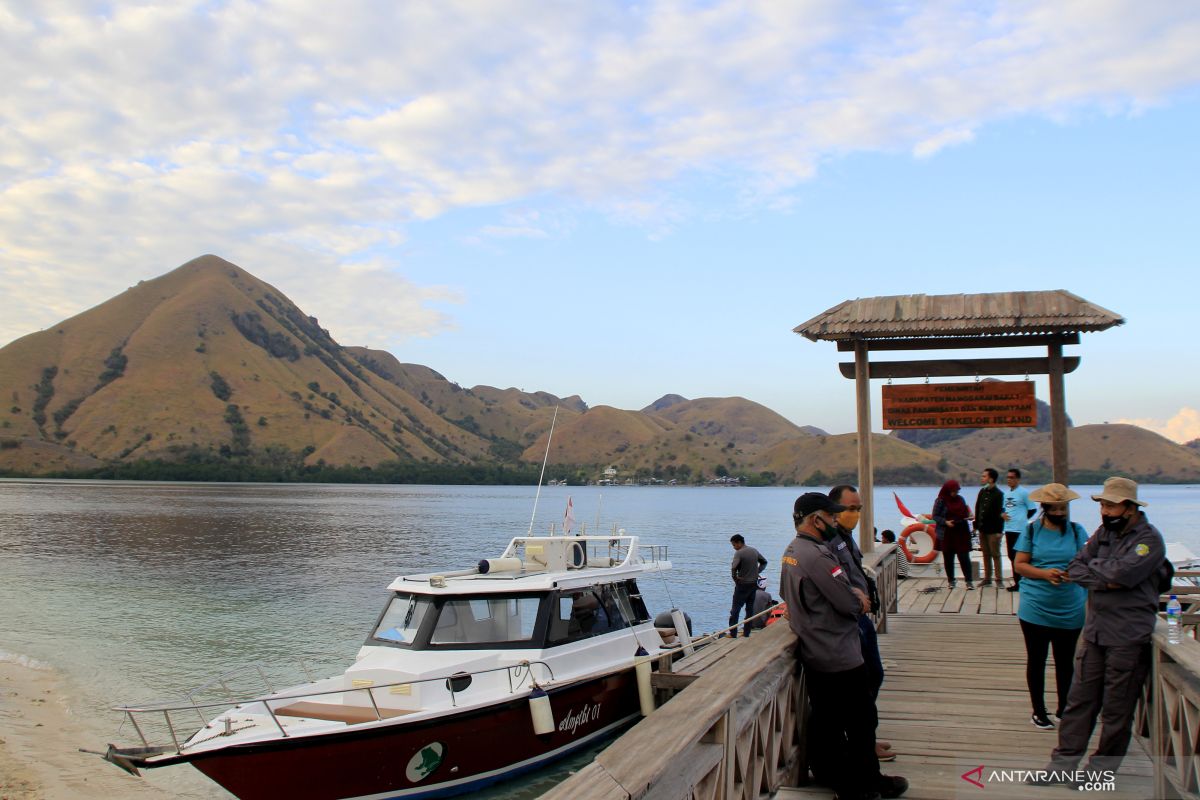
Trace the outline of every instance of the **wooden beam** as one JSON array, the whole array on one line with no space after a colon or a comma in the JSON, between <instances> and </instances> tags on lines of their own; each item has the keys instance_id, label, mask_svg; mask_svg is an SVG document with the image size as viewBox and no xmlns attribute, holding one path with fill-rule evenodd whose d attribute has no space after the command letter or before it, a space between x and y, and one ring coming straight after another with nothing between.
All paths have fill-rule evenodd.
<instances>
[{"instance_id":1,"label":"wooden beam","mask_svg":"<svg viewBox=\"0 0 1200 800\"><path fill-rule=\"evenodd\" d=\"M1026 358L961 359L873 362L869 365L869 377L873 379L900 378L945 377L1050 374L1049 358L1030 357ZM852 379L856 377L855 362L840 362L839 369L844 378ZM1079 357L1067 357L1063 359L1063 374L1073 372L1080 363Z\"/></svg>"},{"instance_id":2,"label":"wooden beam","mask_svg":"<svg viewBox=\"0 0 1200 800\"><path fill-rule=\"evenodd\" d=\"M1054 344L1065 345L1077 345L1080 340L1078 332L1068 334L1037 334L1006 336L959 336L937 337L912 337L889 339L879 339L841 340L837 342L837 349L842 352L854 352L856 340L864 342L870 351L926 350L935 349L982 349L1000 347L1045 346Z\"/></svg>"},{"instance_id":3,"label":"wooden beam","mask_svg":"<svg viewBox=\"0 0 1200 800\"><path fill-rule=\"evenodd\" d=\"M1069 485L1068 439L1065 406L1064 360L1061 345L1053 344L1048 347L1050 406L1051 416L1052 472L1054 482Z\"/></svg>"},{"instance_id":4,"label":"wooden beam","mask_svg":"<svg viewBox=\"0 0 1200 800\"><path fill-rule=\"evenodd\" d=\"M873 473L871 445L871 417L868 351L865 342L859 340L855 350L855 366L858 442L859 493L862 505L860 517L858 538L860 551L865 554L874 550L873 495Z\"/></svg>"}]
</instances>

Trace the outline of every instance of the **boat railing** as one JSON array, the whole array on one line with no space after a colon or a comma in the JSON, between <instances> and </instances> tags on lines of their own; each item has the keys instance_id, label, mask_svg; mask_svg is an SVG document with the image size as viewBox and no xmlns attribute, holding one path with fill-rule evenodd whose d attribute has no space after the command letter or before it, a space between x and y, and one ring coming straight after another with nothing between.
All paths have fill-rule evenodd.
<instances>
[{"instance_id":1,"label":"boat railing","mask_svg":"<svg viewBox=\"0 0 1200 800\"><path fill-rule=\"evenodd\" d=\"M668 561L668 545L638 544L637 537L621 534L615 534L610 536L598 535L556 537L558 541L582 548L586 558L574 563L592 566L625 566L636 563L651 564ZM501 557L515 557L524 559L525 549L530 546L543 547L548 537L531 536L513 538Z\"/></svg>"},{"instance_id":2,"label":"boat railing","mask_svg":"<svg viewBox=\"0 0 1200 800\"><path fill-rule=\"evenodd\" d=\"M364 721L382 721L386 718L376 698L375 692L403 688L409 693L413 685L443 683L449 694L452 707L457 707L457 697L467 691L472 679L481 675L506 672L509 695L526 688L556 680L552 668L543 660L523 660L514 664L435 677L403 680L388 683L334 688L326 690L278 694L272 687L261 664L252 664L248 667L230 671L186 693L183 698L114 707L133 727L144 747L165 747L168 738L176 754L181 754L186 747L187 736L182 744L179 739L180 715L197 716L202 726L207 726L220 714L206 714L213 710L241 709L254 704L261 704L284 739L290 736L276 713L280 705L338 695L343 699L354 696L365 698L373 718ZM248 669L254 671L267 686L268 693L238 697L229 689L232 679L240 676ZM201 695L219 687L226 693L222 698L202 701ZM227 717L224 729L215 736L228 736L235 732L232 720ZM147 721L161 728L156 736L147 732L153 730Z\"/></svg>"}]
</instances>

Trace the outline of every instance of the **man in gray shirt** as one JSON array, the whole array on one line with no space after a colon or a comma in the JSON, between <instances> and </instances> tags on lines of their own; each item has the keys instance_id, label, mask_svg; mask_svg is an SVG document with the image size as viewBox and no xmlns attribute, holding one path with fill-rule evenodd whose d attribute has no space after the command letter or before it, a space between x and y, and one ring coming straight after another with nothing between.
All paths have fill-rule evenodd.
<instances>
[{"instance_id":1,"label":"man in gray shirt","mask_svg":"<svg viewBox=\"0 0 1200 800\"><path fill-rule=\"evenodd\" d=\"M768 562L755 548L746 545L743 535L735 534L729 539L735 551L731 567L731 574L735 585L732 606L728 624L733 627L729 636L737 638L737 625L742 608L746 608L746 618L753 616L753 606L759 575ZM752 623L748 621L744 625L744 635L748 637L751 631Z\"/></svg>"},{"instance_id":2,"label":"man in gray shirt","mask_svg":"<svg viewBox=\"0 0 1200 800\"><path fill-rule=\"evenodd\" d=\"M1068 565L1067 579L1088 588L1087 615L1076 657L1076 671L1059 728L1058 746L1053 752L1048 770L1053 773L1049 782L1066 782L1064 774L1075 770L1086 749L1098 716L1102 722L1101 735L1084 771L1117 770L1130 742L1132 718L1151 663L1151 638L1156 623L1161 584L1169 584L1172 570L1166 559L1163 537L1140 509L1147 504L1137 499L1137 484L1128 478L1112 477L1105 481L1101 494L1091 496L1100 503L1102 525Z\"/></svg>"},{"instance_id":3,"label":"man in gray shirt","mask_svg":"<svg viewBox=\"0 0 1200 800\"><path fill-rule=\"evenodd\" d=\"M804 670L812 712L809 764L821 770L814 776L831 784L839 798L898 797L909 787L905 778L881 775L876 750L877 711L859 635L858 617L868 611L871 603L864 592L852 586L844 569L826 545L839 535L834 515L846 510L822 493L806 493L797 499L792 516L797 534L782 558L781 594L788 607L789 625L797 637L796 655ZM821 752L818 760L812 757L813 746Z\"/></svg>"}]
</instances>

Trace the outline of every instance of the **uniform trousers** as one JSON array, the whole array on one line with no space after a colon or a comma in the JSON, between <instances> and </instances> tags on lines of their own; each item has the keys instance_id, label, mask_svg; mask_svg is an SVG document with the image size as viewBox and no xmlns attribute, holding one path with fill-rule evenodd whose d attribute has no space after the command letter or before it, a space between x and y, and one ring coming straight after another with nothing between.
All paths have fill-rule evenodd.
<instances>
[{"instance_id":1,"label":"uniform trousers","mask_svg":"<svg viewBox=\"0 0 1200 800\"><path fill-rule=\"evenodd\" d=\"M1076 768L1085 751L1098 718L1103 726L1096 750L1089 757L1088 769L1117 771L1128 747L1135 709L1151 665L1151 644L1101 646L1084 639L1076 654L1074 674L1066 709L1059 725L1058 746L1051 755L1052 769L1070 771Z\"/></svg>"},{"instance_id":2,"label":"uniform trousers","mask_svg":"<svg viewBox=\"0 0 1200 800\"><path fill-rule=\"evenodd\" d=\"M1014 585L1018 585L1020 581L1020 576L1016 573L1015 566L1015 561L1016 551L1015 546L1021 534L1018 532L1012 532L1006 531L1004 534L1007 555L1012 566L1012 573Z\"/></svg>"},{"instance_id":3,"label":"uniform trousers","mask_svg":"<svg viewBox=\"0 0 1200 800\"><path fill-rule=\"evenodd\" d=\"M804 673L811 712L805 739L808 744L808 763L816 779L833 787L839 797L852 798L878 791L881 775L875 748L878 719L868 667L864 664L850 670L835 672L818 672L805 667Z\"/></svg>"}]
</instances>

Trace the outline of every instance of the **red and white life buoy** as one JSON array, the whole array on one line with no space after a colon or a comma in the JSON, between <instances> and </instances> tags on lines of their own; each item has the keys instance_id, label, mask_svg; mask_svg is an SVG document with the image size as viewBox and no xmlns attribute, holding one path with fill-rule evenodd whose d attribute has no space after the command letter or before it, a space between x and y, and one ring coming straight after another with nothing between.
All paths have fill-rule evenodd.
<instances>
[{"instance_id":1,"label":"red and white life buoy","mask_svg":"<svg viewBox=\"0 0 1200 800\"><path fill-rule=\"evenodd\" d=\"M917 522L910 525L902 531L898 543L909 563L925 564L934 561L937 556L935 542L934 525L928 525ZM928 539L927 552L919 552L915 557L908 547L908 540L915 534L919 534ZM917 545L920 540L915 540L912 544ZM923 546L921 550L927 549Z\"/></svg>"}]
</instances>

